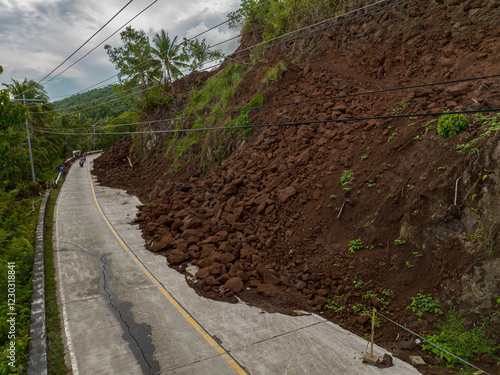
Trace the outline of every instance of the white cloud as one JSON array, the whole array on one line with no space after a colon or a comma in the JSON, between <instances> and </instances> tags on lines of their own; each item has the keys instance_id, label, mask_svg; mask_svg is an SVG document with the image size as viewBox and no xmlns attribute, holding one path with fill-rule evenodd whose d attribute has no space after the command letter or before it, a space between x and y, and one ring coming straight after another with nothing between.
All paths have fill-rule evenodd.
<instances>
[{"instance_id":1,"label":"white cloud","mask_svg":"<svg viewBox=\"0 0 500 375\"><path fill-rule=\"evenodd\" d=\"M4 72L0 77L0 83L10 83L12 78L21 81L25 78L37 80L42 78L63 61L126 4L126 0L0 0L0 63L4 68ZM184 37L191 37L225 20L228 13L238 8L239 0L171 0L167 2L158 1L131 23L133 28L145 30L151 37L162 28L172 36L178 35L180 41ZM68 94L68 86L79 91L117 73L109 60L102 45L86 58L46 86L49 96ZM66 64L62 68L75 61L114 32L154 0L143 0L133 2ZM236 30L230 30L224 25L201 36L207 40L207 44L217 43L236 35ZM119 33L105 43L117 46L121 44ZM218 47L228 53L228 48L234 49L234 44L229 47L222 45Z\"/></svg>"}]
</instances>

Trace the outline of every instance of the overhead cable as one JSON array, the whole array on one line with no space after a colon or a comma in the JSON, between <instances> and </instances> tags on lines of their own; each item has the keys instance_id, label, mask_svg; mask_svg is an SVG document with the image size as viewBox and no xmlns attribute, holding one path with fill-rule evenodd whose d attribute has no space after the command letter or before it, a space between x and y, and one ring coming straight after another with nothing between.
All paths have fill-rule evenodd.
<instances>
[{"instance_id":1,"label":"overhead cable","mask_svg":"<svg viewBox=\"0 0 500 375\"><path fill-rule=\"evenodd\" d=\"M92 49L79 59L66 68L66 69L54 76L49 80L44 83L46 84L59 76L68 70L82 60L112 37L122 29L129 24L140 15L148 9L158 1L159 0L154 0L153 2L132 18L124 24L108 37ZM97 84L99 84L116 77L116 76L111 77ZM63 95L65 96L58 96L61 97L65 97L68 95ZM86 89L82 91L85 91L89 89Z\"/></svg>"},{"instance_id":2,"label":"overhead cable","mask_svg":"<svg viewBox=\"0 0 500 375\"><path fill-rule=\"evenodd\" d=\"M83 47L94 37L102 30L116 17L131 3L135 0L131 0L126 4L108 21L98 30L79 47L69 56L61 63L48 74L45 77L38 81L39 84L52 74L55 71L60 67L67 61Z\"/></svg>"},{"instance_id":3,"label":"overhead cable","mask_svg":"<svg viewBox=\"0 0 500 375\"><path fill-rule=\"evenodd\" d=\"M491 113L495 112L500 113L500 108L496 108L494 109L466 110L462 111L433 112L423 113L404 114L380 116L363 117L323 120L306 120L295 122L264 124L230 126L197 128L177 129L149 130L128 132L94 133L97 135L110 135L145 134L174 133L180 133L204 131L215 131L226 130L245 129L271 127L291 126L295 126L326 123L335 123L352 122L374 120L400 119L414 117L424 117L446 115L484 113ZM70 135L89 134L87 133L52 132L36 129L45 133L54 134L63 134ZM129 125L136 125L137 123Z\"/></svg>"},{"instance_id":4,"label":"overhead cable","mask_svg":"<svg viewBox=\"0 0 500 375\"><path fill-rule=\"evenodd\" d=\"M333 27L358 18L408 1L409 0L403 0L399 2L367 13L362 14L358 16L341 21L313 31L288 39L260 49L251 53L233 58L233 60L238 60L248 56L254 53L257 53L274 47L281 44L298 39L298 38ZM379 1L365 6L330 18L326 20L320 22L289 33L276 38L272 39L268 41L258 43L243 50L247 50L253 48L277 39L297 32L312 27L331 21L340 17L363 10L371 6L381 3L389 0L381 0ZM223 64L223 62L205 68L200 71L206 71L217 67ZM157 87L161 85L161 84L149 86L148 90ZM118 76L118 74L108 79L114 78ZM213 62L217 60L212 60L205 63ZM136 88L132 88L127 90L128 91L135 89ZM108 97L116 95L114 93ZM96 100L102 100L102 98ZM86 109L84 109L78 111L82 111ZM135 65L140 66L141 64ZM141 86L137 86L137 88Z\"/></svg>"}]
</instances>

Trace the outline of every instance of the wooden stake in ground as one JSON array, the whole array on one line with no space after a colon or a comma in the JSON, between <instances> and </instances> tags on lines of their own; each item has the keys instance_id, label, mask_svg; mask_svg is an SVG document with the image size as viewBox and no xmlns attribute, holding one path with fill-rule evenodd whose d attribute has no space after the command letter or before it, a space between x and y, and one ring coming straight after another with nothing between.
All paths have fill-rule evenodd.
<instances>
[{"instance_id":1,"label":"wooden stake in ground","mask_svg":"<svg viewBox=\"0 0 500 375\"><path fill-rule=\"evenodd\" d=\"M372 321L371 340L371 344L370 353L363 357L363 363L366 363L374 365L378 362L379 357L374 355L373 352L374 338L375 328L376 310L374 307L373 312Z\"/></svg>"}]
</instances>

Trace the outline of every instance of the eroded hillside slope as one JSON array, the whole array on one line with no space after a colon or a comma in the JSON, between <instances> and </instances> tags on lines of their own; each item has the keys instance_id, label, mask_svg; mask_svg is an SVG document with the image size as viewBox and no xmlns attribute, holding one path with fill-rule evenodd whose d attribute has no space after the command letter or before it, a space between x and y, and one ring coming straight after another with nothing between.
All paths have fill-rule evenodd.
<instances>
[{"instance_id":1,"label":"eroded hillside slope","mask_svg":"<svg viewBox=\"0 0 500 375\"><path fill-rule=\"evenodd\" d=\"M431 112L500 109L500 86L498 77L466 81L461 80L500 74L500 10L498 1L409 1L275 48L256 60L243 56L243 63L252 64L231 96L231 108L241 108L259 93L265 106L247 112L252 125L274 124L245 133L228 131L221 135L193 139L174 158L170 152L174 139L187 141L192 135L135 136L123 139L104 153L95 163L95 171L101 183L124 188L139 195L144 203L137 219L152 250L167 257L170 266L184 272L190 264L199 268L186 278L199 293L212 298L234 300L234 296L267 309L284 311L313 310L356 332L366 334L370 329L366 312L372 305L391 315L394 320L421 334L434 330L439 314L424 313L421 320L408 307L419 294L437 297L444 312L453 307L473 325L489 318L489 339L497 342L500 335L500 152L499 117L496 113L468 114L468 130L445 139L436 132L437 116L419 116ZM412 336L383 321L380 334L388 347L400 346ZM256 32L244 36L240 47L232 58L245 55L245 48L260 39ZM498 369L490 355L474 358L477 364L494 372ZM458 81L429 86L369 94L361 93L447 81ZM169 118L169 109L155 108L144 119ZM225 126L236 118L239 112L222 115L217 126ZM440 361L418 348L413 348L431 364ZM351 2L344 10L351 11L365 3ZM445 369L429 367L427 373L446 373ZM230 61L210 76L223 75ZM223 144L224 158L215 156ZM400 351L399 355L406 359L411 351ZM208 158L218 166L207 169ZM187 120L182 126L189 129L194 122ZM395 118L373 117L407 115Z\"/></svg>"}]
</instances>

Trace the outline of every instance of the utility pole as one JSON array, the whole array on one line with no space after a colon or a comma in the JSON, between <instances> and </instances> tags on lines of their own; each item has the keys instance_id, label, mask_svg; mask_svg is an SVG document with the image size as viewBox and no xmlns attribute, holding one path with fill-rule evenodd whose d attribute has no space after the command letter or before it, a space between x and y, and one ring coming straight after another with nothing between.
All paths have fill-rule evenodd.
<instances>
[{"instance_id":1,"label":"utility pole","mask_svg":"<svg viewBox=\"0 0 500 375\"><path fill-rule=\"evenodd\" d=\"M33 155L32 151L30 133L29 129L28 116L26 118L26 122L27 136L30 155L31 168L32 176L32 180L35 185L36 182L34 166ZM45 100L37 99L25 99L25 95L23 92L23 99L22 99L24 105L26 106L26 102L42 102ZM21 101L20 99L13 99L12 101L18 102Z\"/></svg>"},{"instance_id":2,"label":"utility pole","mask_svg":"<svg viewBox=\"0 0 500 375\"><path fill-rule=\"evenodd\" d=\"M96 125L94 122L93 127L93 151L97 150L96 149L95 134Z\"/></svg>"}]
</instances>

